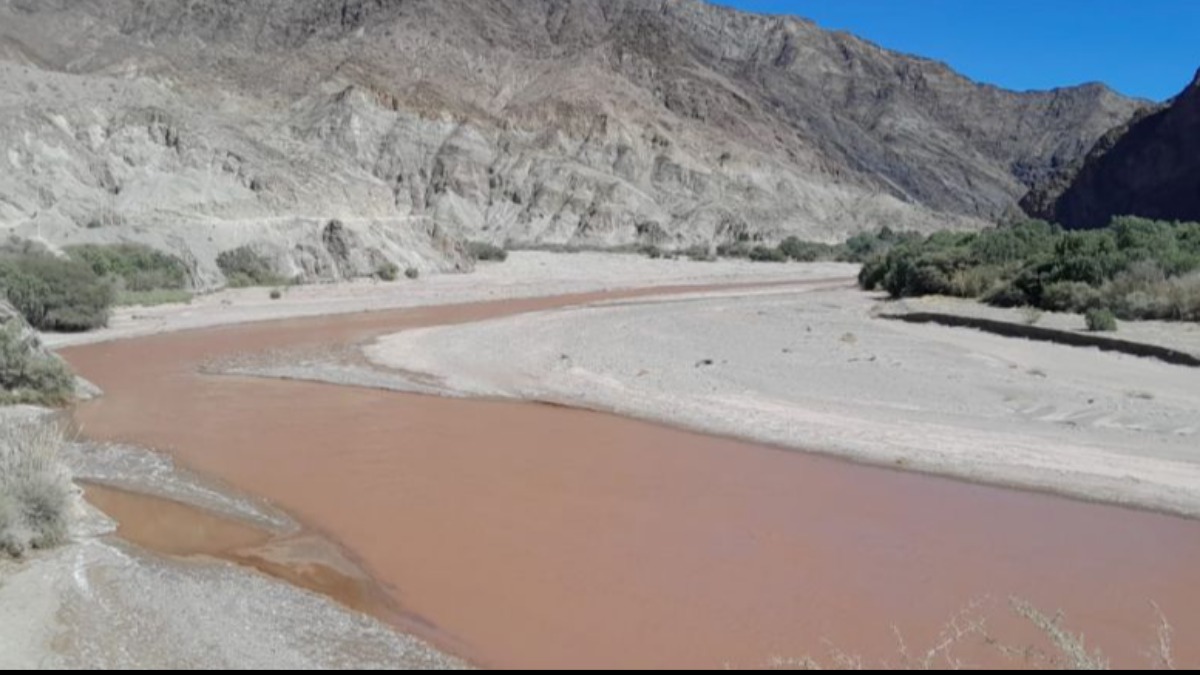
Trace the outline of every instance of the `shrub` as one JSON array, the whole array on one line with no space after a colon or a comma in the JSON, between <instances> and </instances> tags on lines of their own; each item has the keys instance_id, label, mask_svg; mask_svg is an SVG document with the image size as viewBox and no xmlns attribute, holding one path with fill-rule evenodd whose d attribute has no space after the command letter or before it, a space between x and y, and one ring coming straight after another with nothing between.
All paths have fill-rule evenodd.
<instances>
[{"instance_id":1,"label":"shrub","mask_svg":"<svg viewBox=\"0 0 1200 675\"><path fill-rule=\"evenodd\" d=\"M737 241L739 242L722 244L717 247L717 253L719 257L734 258L749 258L753 248L749 243L742 241Z\"/></svg>"},{"instance_id":2,"label":"shrub","mask_svg":"<svg viewBox=\"0 0 1200 675\"><path fill-rule=\"evenodd\" d=\"M710 247L705 245L694 245L684 250L683 253L689 260L697 262L715 262L717 258Z\"/></svg>"},{"instance_id":3,"label":"shrub","mask_svg":"<svg viewBox=\"0 0 1200 675\"><path fill-rule=\"evenodd\" d=\"M1107 309L1092 309L1087 312L1085 316L1086 324L1089 331L1096 332L1114 332L1118 330L1117 319L1113 313Z\"/></svg>"},{"instance_id":4,"label":"shrub","mask_svg":"<svg viewBox=\"0 0 1200 675\"><path fill-rule=\"evenodd\" d=\"M0 404L26 404L57 406L69 403L74 393L74 378L67 366L62 360L41 351L36 343L36 336L26 336L20 323L14 320L0 326Z\"/></svg>"},{"instance_id":5,"label":"shrub","mask_svg":"<svg viewBox=\"0 0 1200 675\"><path fill-rule=\"evenodd\" d=\"M147 246L135 244L121 244L112 246L86 245L70 247L66 250L70 257L88 264L97 276L111 280L116 289L134 292L143 292L159 290L182 290L188 288L189 278L187 267L180 259Z\"/></svg>"},{"instance_id":6,"label":"shrub","mask_svg":"<svg viewBox=\"0 0 1200 675\"><path fill-rule=\"evenodd\" d=\"M395 263L388 262L381 265L376 272L376 276L380 281L391 282L396 281L399 275L400 269Z\"/></svg>"},{"instance_id":7,"label":"shrub","mask_svg":"<svg viewBox=\"0 0 1200 675\"><path fill-rule=\"evenodd\" d=\"M1079 282L1058 282L1046 286L1043 291L1042 304L1044 308L1052 311L1081 313L1097 307L1102 303L1099 290L1085 283Z\"/></svg>"},{"instance_id":8,"label":"shrub","mask_svg":"<svg viewBox=\"0 0 1200 675\"><path fill-rule=\"evenodd\" d=\"M758 262L767 262L778 263L787 262L788 256L779 249L760 245L751 249L748 256L751 261Z\"/></svg>"},{"instance_id":9,"label":"shrub","mask_svg":"<svg viewBox=\"0 0 1200 675\"><path fill-rule=\"evenodd\" d=\"M275 273L268 260L246 245L236 249L228 250L220 253L217 258L217 265L226 277L229 286L235 288L258 286L269 286L287 282L281 276Z\"/></svg>"},{"instance_id":10,"label":"shrub","mask_svg":"<svg viewBox=\"0 0 1200 675\"><path fill-rule=\"evenodd\" d=\"M939 232L927 237L896 236L885 254L877 254L865 263L858 280L863 289L883 288L894 297L940 294L978 298L998 306L1031 305L1041 309L1082 312L1093 309L1107 309L1119 318L1183 320L1196 316L1194 282L1181 282L1200 268L1200 224L1156 222L1137 218L1117 218L1104 230L1069 232L1039 220L973 233ZM846 244L847 255L873 249L872 239L861 234Z\"/></svg>"},{"instance_id":11,"label":"shrub","mask_svg":"<svg viewBox=\"0 0 1200 675\"><path fill-rule=\"evenodd\" d=\"M786 239L779 245L779 251L789 259L799 262L813 262L821 260L832 260L838 258L843 248L820 243L803 241L793 236Z\"/></svg>"},{"instance_id":12,"label":"shrub","mask_svg":"<svg viewBox=\"0 0 1200 675\"><path fill-rule=\"evenodd\" d=\"M507 260L508 256L508 251L501 247L485 242L469 242L467 246L469 254L476 260L480 261L503 262Z\"/></svg>"},{"instance_id":13,"label":"shrub","mask_svg":"<svg viewBox=\"0 0 1200 675\"><path fill-rule=\"evenodd\" d=\"M69 535L69 517L75 490L69 472L58 456L64 440L61 431L56 425L39 422L10 423L0 428L0 550L18 558L30 549L48 548L65 542Z\"/></svg>"},{"instance_id":14,"label":"shrub","mask_svg":"<svg viewBox=\"0 0 1200 675\"><path fill-rule=\"evenodd\" d=\"M57 258L46 253L22 253L0 257L0 287L11 304L38 330L79 332L106 326L115 296L112 287L94 273L90 266L78 261Z\"/></svg>"},{"instance_id":15,"label":"shrub","mask_svg":"<svg viewBox=\"0 0 1200 675\"><path fill-rule=\"evenodd\" d=\"M416 280L420 278L420 270L415 267L408 267L405 271L405 277L410 280Z\"/></svg>"},{"instance_id":16,"label":"shrub","mask_svg":"<svg viewBox=\"0 0 1200 675\"><path fill-rule=\"evenodd\" d=\"M645 245L639 249L641 254L655 260L661 259L666 256L663 251L656 245Z\"/></svg>"},{"instance_id":17,"label":"shrub","mask_svg":"<svg viewBox=\"0 0 1200 675\"><path fill-rule=\"evenodd\" d=\"M269 296L271 300L278 300L282 299L283 295L283 291L277 288L271 290Z\"/></svg>"}]
</instances>

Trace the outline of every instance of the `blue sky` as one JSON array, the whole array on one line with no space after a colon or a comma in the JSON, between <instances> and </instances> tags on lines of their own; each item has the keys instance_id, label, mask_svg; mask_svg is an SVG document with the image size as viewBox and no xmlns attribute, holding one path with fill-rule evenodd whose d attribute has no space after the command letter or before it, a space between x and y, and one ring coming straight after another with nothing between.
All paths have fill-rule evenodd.
<instances>
[{"instance_id":1,"label":"blue sky","mask_svg":"<svg viewBox=\"0 0 1200 675\"><path fill-rule=\"evenodd\" d=\"M888 48L941 60L973 79L1019 90L1044 89L1098 80L1125 94L1163 101L1182 91L1200 67L1200 0L717 0L717 3L761 13L798 15L815 21L824 28L846 30Z\"/></svg>"}]
</instances>

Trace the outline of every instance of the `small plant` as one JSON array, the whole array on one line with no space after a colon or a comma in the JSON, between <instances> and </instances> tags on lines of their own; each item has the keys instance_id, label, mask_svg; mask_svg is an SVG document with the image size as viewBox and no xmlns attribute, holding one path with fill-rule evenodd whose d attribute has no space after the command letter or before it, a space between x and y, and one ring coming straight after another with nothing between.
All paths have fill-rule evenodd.
<instances>
[{"instance_id":1,"label":"small plant","mask_svg":"<svg viewBox=\"0 0 1200 675\"><path fill-rule=\"evenodd\" d=\"M415 280L419 279L421 274L419 269L415 267L408 267L405 271L405 277L410 280Z\"/></svg>"},{"instance_id":2,"label":"small plant","mask_svg":"<svg viewBox=\"0 0 1200 675\"><path fill-rule=\"evenodd\" d=\"M497 262L503 262L507 260L508 256L508 251L501 247L485 242L469 242L467 245L468 252L476 261Z\"/></svg>"},{"instance_id":3,"label":"small plant","mask_svg":"<svg viewBox=\"0 0 1200 675\"><path fill-rule=\"evenodd\" d=\"M58 456L64 441L60 427L44 422L9 423L0 428L0 552L19 558L31 549L44 549L64 543L69 535L69 516L75 491L69 472Z\"/></svg>"},{"instance_id":4,"label":"small plant","mask_svg":"<svg viewBox=\"0 0 1200 675\"><path fill-rule=\"evenodd\" d=\"M376 277L380 280L386 282L395 282L399 276L400 270L396 264L388 262L381 265L376 272Z\"/></svg>"},{"instance_id":5,"label":"small plant","mask_svg":"<svg viewBox=\"0 0 1200 675\"><path fill-rule=\"evenodd\" d=\"M1085 315L1085 319L1088 330L1092 332L1114 332L1118 330L1118 325L1116 317L1110 310L1104 309L1091 309Z\"/></svg>"},{"instance_id":6,"label":"small plant","mask_svg":"<svg viewBox=\"0 0 1200 675\"><path fill-rule=\"evenodd\" d=\"M269 295L271 300L278 300L282 299L283 295L283 290L276 288L271 290Z\"/></svg>"},{"instance_id":7,"label":"small plant","mask_svg":"<svg viewBox=\"0 0 1200 675\"><path fill-rule=\"evenodd\" d=\"M1040 322L1044 314L1040 309L1030 306L1025 306L1021 311L1022 319L1026 325L1033 326Z\"/></svg>"}]
</instances>

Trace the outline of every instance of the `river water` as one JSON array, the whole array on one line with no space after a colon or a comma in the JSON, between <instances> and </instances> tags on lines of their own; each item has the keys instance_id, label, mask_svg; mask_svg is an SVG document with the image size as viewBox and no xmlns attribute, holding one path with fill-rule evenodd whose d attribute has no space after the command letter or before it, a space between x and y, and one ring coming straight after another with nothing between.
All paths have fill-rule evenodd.
<instances>
[{"instance_id":1,"label":"river water","mask_svg":"<svg viewBox=\"0 0 1200 675\"><path fill-rule=\"evenodd\" d=\"M538 404L441 398L321 384L202 374L203 364L245 354L340 347L408 328L478 320L632 294L616 293L429 308L234 326L67 349L63 356L107 394L76 409L76 419L87 438L141 445L167 452L180 463L248 493L268 498L321 538L336 542L408 618L398 624L483 666L520 667L760 667L772 657L823 656L830 645L871 659L896 657L895 625L913 648L929 646L946 620L977 598L994 597L993 626L1025 640L1001 606L1013 594L1067 614L1069 624L1124 665L1146 665L1143 652L1155 642L1154 600L1178 629L1177 654L1184 663L1200 663L1200 609L1200 522L869 467L596 413ZM138 542L152 547L159 522ZM163 535L165 552L179 537Z\"/></svg>"}]
</instances>

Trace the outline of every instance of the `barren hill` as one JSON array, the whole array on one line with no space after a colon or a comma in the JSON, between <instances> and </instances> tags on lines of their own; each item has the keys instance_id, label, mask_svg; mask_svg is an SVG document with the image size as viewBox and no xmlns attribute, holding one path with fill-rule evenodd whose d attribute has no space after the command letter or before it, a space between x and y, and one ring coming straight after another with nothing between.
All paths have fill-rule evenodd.
<instances>
[{"instance_id":1,"label":"barren hill","mask_svg":"<svg viewBox=\"0 0 1200 675\"><path fill-rule=\"evenodd\" d=\"M134 238L187 254L204 279L215 279L216 252L247 243L274 257L280 267L313 279L354 275L383 258L427 266L465 265L454 242L459 239L608 246L642 242L675 245L750 237L770 240L791 234L827 241L864 228L970 226L1011 212L1030 186L1080 159L1106 131L1127 122L1141 105L1098 85L1022 94L973 83L942 64L885 50L848 34L824 31L804 20L754 15L684 0L0 0L0 174L0 226L55 243ZM329 222L342 220L338 246L329 246Z\"/></svg>"}]
</instances>

